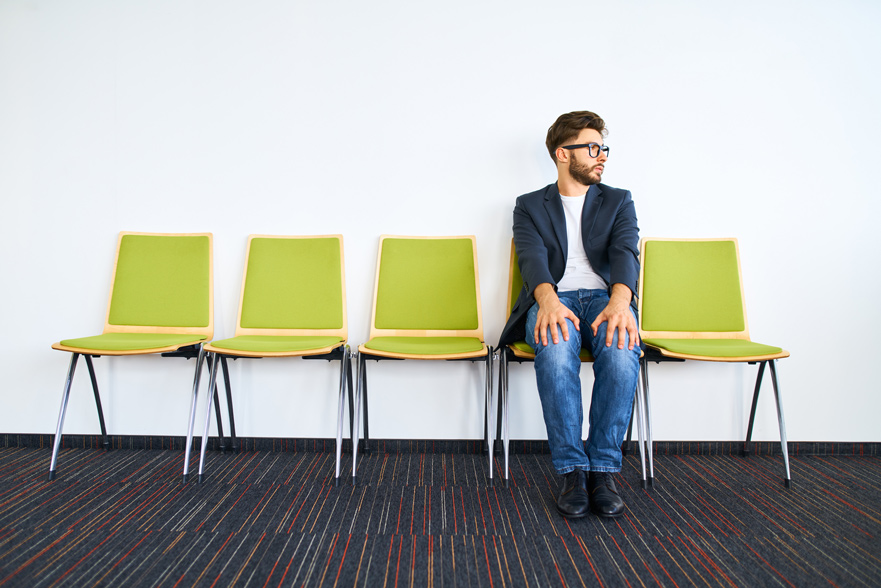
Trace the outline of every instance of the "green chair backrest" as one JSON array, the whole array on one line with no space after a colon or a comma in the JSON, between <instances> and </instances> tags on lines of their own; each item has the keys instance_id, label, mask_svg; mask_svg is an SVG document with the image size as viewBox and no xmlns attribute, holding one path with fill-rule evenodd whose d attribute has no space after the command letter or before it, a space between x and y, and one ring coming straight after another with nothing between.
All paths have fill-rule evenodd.
<instances>
[{"instance_id":1,"label":"green chair backrest","mask_svg":"<svg viewBox=\"0 0 881 588\"><path fill-rule=\"evenodd\" d=\"M513 309L523 285L523 281L519 266L518 258L512 239L509 274L508 303L506 320Z\"/></svg>"},{"instance_id":2,"label":"green chair backrest","mask_svg":"<svg viewBox=\"0 0 881 588\"><path fill-rule=\"evenodd\" d=\"M386 237L381 240L375 305L374 324L375 329L406 330L473 330L481 328L475 247L474 237L432 238Z\"/></svg>"},{"instance_id":3,"label":"green chair backrest","mask_svg":"<svg viewBox=\"0 0 881 588\"><path fill-rule=\"evenodd\" d=\"M738 332L746 329L736 240L648 240L644 241L641 322L643 331L722 332Z\"/></svg>"},{"instance_id":4,"label":"green chair backrest","mask_svg":"<svg viewBox=\"0 0 881 588\"><path fill-rule=\"evenodd\" d=\"M239 327L247 329L341 329L345 327L342 236L337 235L314 237L288 237L250 236L240 312Z\"/></svg>"},{"instance_id":5,"label":"green chair backrest","mask_svg":"<svg viewBox=\"0 0 881 588\"><path fill-rule=\"evenodd\" d=\"M209 234L185 235L121 233L106 328L125 326L176 327L211 327L213 323L211 315L211 240Z\"/></svg>"}]
</instances>

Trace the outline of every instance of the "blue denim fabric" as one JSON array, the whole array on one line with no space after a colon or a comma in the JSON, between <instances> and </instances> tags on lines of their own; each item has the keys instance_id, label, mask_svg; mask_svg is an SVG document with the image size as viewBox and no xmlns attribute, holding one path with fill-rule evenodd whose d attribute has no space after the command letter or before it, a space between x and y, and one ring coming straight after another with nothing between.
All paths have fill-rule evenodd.
<instances>
[{"instance_id":1,"label":"blue denim fabric","mask_svg":"<svg viewBox=\"0 0 881 588\"><path fill-rule=\"evenodd\" d=\"M631 415L639 368L640 347L618 349L618 333L614 335L612 347L605 347L607 322L601 324L594 338L589 326L610 301L607 290L577 290L557 293L561 301L580 319L580 332L567 318L569 341L565 341L560 333L558 344L554 344L548 332L548 346L535 341L533 335L537 318L538 304L534 304L527 314L526 340L536 351L535 366L538 390L542 405L553 465L558 474L564 474L577 469L607 472L619 472L622 464L621 446ZM589 415L589 431L586 447L582 440L583 416L579 355L583 339L594 357L594 382Z\"/></svg>"}]
</instances>

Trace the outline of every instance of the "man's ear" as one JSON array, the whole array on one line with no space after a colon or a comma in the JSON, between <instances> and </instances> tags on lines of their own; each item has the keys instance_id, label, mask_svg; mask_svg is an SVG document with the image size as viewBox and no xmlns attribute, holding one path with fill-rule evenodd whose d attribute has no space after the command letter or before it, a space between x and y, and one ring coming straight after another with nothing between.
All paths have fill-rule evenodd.
<instances>
[{"instance_id":1,"label":"man's ear","mask_svg":"<svg viewBox=\"0 0 881 588\"><path fill-rule=\"evenodd\" d=\"M564 163L568 162L569 154L568 150L559 147L555 152L556 158L558 162Z\"/></svg>"}]
</instances>

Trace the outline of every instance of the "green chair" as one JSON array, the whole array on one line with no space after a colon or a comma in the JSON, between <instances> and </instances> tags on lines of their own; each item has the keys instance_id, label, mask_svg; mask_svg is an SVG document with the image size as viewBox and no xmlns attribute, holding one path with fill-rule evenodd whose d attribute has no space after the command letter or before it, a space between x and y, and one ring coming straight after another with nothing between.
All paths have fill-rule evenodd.
<instances>
[{"instance_id":1,"label":"green chair","mask_svg":"<svg viewBox=\"0 0 881 588\"><path fill-rule=\"evenodd\" d=\"M408 237L384 235L380 238L369 340L358 348L358 383L355 398L355 430L353 439L360 439L358 424L363 418L365 449L369 438L367 419L367 383L366 360L403 359L485 361L485 411L484 434L489 450L489 479L492 484L492 436L488 434L492 400L492 348L484 343L475 236L439 237ZM353 483L357 482L357 443L353 443Z\"/></svg>"},{"instance_id":2,"label":"green chair","mask_svg":"<svg viewBox=\"0 0 881 588\"><path fill-rule=\"evenodd\" d=\"M500 415L504 458L505 485L509 485L509 446L510 442L508 424L508 370L510 362L533 362L535 358L534 349L525 341L518 341L499 349L499 400L501 411ZM512 239L511 245L506 303L506 319L511 313L523 286L515 245ZM643 422L649 420L643 415L646 408L645 399L638 381L634 404L636 410L638 435L642 469L642 484L645 489L651 485L652 478L646 476L646 464ZM582 348L579 355L582 363L594 362L589 350ZM632 432L628 430L628 442ZM631 429L633 424L631 414Z\"/></svg>"},{"instance_id":3,"label":"green chair","mask_svg":"<svg viewBox=\"0 0 881 588\"><path fill-rule=\"evenodd\" d=\"M776 360L790 355L783 349L750 341L741 276L737 239L665 239L645 238L640 241L641 267L639 286L640 334L644 344L666 358L722 362L743 362L759 364L747 434L743 453L748 454L759 393L766 365L770 367L771 377L775 395L785 474L784 483L788 488L791 484L782 400L778 385ZM645 391L648 400L648 362L644 360L642 374ZM650 422L647 428L649 447L652 442Z\"/></svg>"},{"instance_id":4,"label":"green chair","mask_svg":"<svg viewBox=\"0 0 881 588\"><path fill-rule=\"evenodd\" d=\"M226 358L302 357L309 359L340 360L339 407L337 425L335 482L339 483L345 391L352 388L351 354L347 343L347 324L343 240L342 235L310 236L276 236L250 235L248 242L238 318L234 337L209 343L205 348L211 354L208 403L202 439L198 478L202 483L204 474L204 460L211 414L210 398L217 402L216 377L218 362L225 364ZM227 401L231 404L231 395L227 387ZM350 403L350 421L353 410Z\"/></svg>"},{"instance_id":5,"label":"green chair","mask_svg":"<svg viewBox=\"0 0 881 588\"><path fill-rule=\"evenodd\" d=\"M72 356L64 387L49 471L49 479L54 480L64 420L77 361L80 355L84 356L89 371L98 413L104 447L109 447L98 388L92 361L92 357L157 354L197 359L187 442L191 437L202 364L206 355L202 344L213 336L213 292L212 237L211 233L189 234L159 234L122 232L119 236L110 297L103 333L95 336L64 340L52 345L53 349L70 352Z\"/></svg>"}]
</instances>

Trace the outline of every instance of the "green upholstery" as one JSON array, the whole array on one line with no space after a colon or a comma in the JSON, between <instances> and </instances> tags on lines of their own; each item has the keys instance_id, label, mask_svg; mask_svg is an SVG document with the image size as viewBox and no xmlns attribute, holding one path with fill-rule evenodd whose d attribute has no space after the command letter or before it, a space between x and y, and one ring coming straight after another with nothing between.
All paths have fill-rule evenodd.
<instances>
[{"instance_id":1,"label":"green upholstery","mask_svg":"<svg viewBox=\"0 0 881 588\"><path fill-rule=\"evenodd\" d=\"M205 327L209 325L210 259L210 242L208 236L138 235L124 235L120 242L108 320L113 325L180 327Z\"/></svg>"},{"instance_id":2,"label":"green upholstery","mask_svg":"<svg viewBox=\"0 0 881 588\"><path fill-rule=\"evenodd\" d=\"M513 309L520 292L523 287L523 282L516 253L517 252L513 252L512 255L513 256L511 270L511 289L509 293L509 301L508 310L509 314Z\"/></svg>"},{"instance_id":3,"label":"green upholstery","mask_svg":"<svg viewBox=\"0 0 881 588\"><path fill-rule=\"evenodd\" d=\"M478 338L468 337L374 337L364 344L365 348L385 352L418 355L442 355L471 353L484 349L484 345Z\"/></svg>"},{"instance_id":4,"label":"green upholstery","mask_svg":"<svg viewBox=\"0 0 881 588\"><path fill-rule=\"evenodd\" d=\"M650 338L643 341L648 344L675 353L715 358L748 357L772 355L782 352L782 348L757 343L741 339L660 339Z\"/></svg>"},{"instance_id":5,"label":"green upholstery","mask_svg":"<svg viewBox=\"0 0 881 588\"><path fill-rule=\"evenodd\" d=\"M534 354L534 348L529 345L526 341L519 341L509 345L513 347L522 352ZM580 358L582 362L589 362L593 361L593 357L589 350L582 348L579 354L579 358Z\"/></svg>"},{"instance_id":6,"label":"green upholstery","mask_svg":"<svg viewBox=\"0 0 881 588\"><path fill-rule=\"evenodd\" d=\"M297 352L322 349L329 347L335 347L344 343L343 338L331 336L282 336L244 335L218 341L213 341L210 347L233 351L245 351L255 353L274 353Z\"/></svg>"},{"instance_id":7,"label":"green upholstery","mask_svg":"<svg viewBox=\"0 0 881 588\"><path fill-rule=\"evenodd\" d=\"M473 243L472 239L429 239L385 238L382 245L379 279L376 298L375 327L379 329L454 330L470 330L478 328L478 304L476 291Z\"/></svg>"},{"instance_id":8,"label":"green upholstery","mask_svg":"<svg viewBox=\"0 0 881 588\"><path fill-rule=\"evenodd\" d=\"M251 239L241 315L241 328L307 329L338 329L343 327L341 250L339 238L256 238Z\"/></svg>"},{"instance_id":9,"label":"green upholstery","mask_svg":"<svg viewBox=\"0 0 881 588\"><path fill-rule=\"evenodd\" d=\"M645 245L642 311L642 329L646 331L724 332L736 332L745 330L736 247L734 241L648 241Z\"/></svg>"},{"instance_id":10,"label":"green upholstery","mask_svg":"<svg viewBox=\"0 0 881 588\"><path fill-rule=\"evenodd\" d=\"M108 333L100 335L88 337L64 340L59 343L64 346L97 351L131 351L155 349L173 346L180 346L206 340L204 336L188 334L136 333Z\"/></svg>"}]
</instances>

